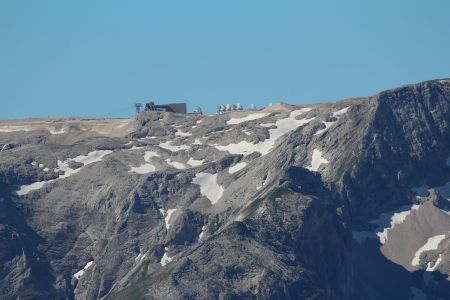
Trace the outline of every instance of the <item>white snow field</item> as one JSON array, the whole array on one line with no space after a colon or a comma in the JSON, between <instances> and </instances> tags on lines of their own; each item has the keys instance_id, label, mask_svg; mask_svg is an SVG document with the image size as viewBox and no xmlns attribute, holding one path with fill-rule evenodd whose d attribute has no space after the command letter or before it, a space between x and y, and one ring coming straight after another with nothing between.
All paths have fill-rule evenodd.
<instances>
[{"instance_id":1,"label":"white snow field","mask_svg":"<svg viewBox=\"0 0 450 300\"><path fill-rule=\"evenodd\" d=\"M191 166L194 167L201 166L204 162L205 160L204 159L198 160L194 159L191 157L186 163Z\"/></svg>"},{"instance_id":2,"label":"white snow field","mask_svg":"<svg viewBox=\"0 0 450 300\"><path fill-rule=\"evenodd\" d=\"M202 227L202 230L200 234L199 235L198 240L200 241L203 237L205 233L206 226L204 224Z\"/></svg>"},{"instance_id":3,"label":"white snow field","mask_svg":"<svg viewBox=\"0 0 450 300\"><path fill-rule=\"evenodd\" d=\"M407 205L401 207L395 211L381 214L378 219L369 222L378 226L373 232L363 231L359 232L355 231L353 233L353 239L359 243L363 242L368 238L378 238L382 245L387 241L388 237L388 231L392 229L397 225L403 223L410 214L412 210L418 210L420 207L420 205Z\"/></svg>"},{"instance_id":4,"label":"white snow field","mask_svg":"<svg viewBox=\"0 0 450 300\"><path fill-rule=\"evenodd\" d=\"M313 135L319 135L328 130L334 123L338 121L338 120L334 121L322 121L322 122L325 126L325 128L319 130ZM333 117L335 117L338 119L344 114L347 112L350 107L351 106L349 106L342 109L332 113Z\"/></svg>"},{"instance_id":5,"label":"white snow field","mask_svg":"<svg viewBox=\"0 0 450 300\"><path fill-rule=\"evenodd\" d=\"M249 121L255 120L258 119L265 117L269 115L269 113L251 113L247 115L247 116L239 118L232 118L229 120L227 122L228 125L234 125Z\"/></svg>"},{"instance_id":6,"label":"white snow field","mask_svg":"<svg viewBox=\"0 0 450 300\"><path fill-rule=\"evenodd\" d=\"M57 129L54 127L48 127L47 130L53 135L63 134L66 133L65 129L63 128Z\"/></svg>"},{"instance_id":7,"label":"white snow field","mask_svg":"<svg viewBox=\"0 0 450 300\"><path fill-rule=\"evenodd\" d=\"M440 234L442 235L437 235L429 238L425 244L417 250L411 263L413 267L414 266L418 266L420 263L420 256L423 252L433 250L437 250L439 246L440 242L444 240L446 236L445 234Z\"/></svg>"},{"instance_id":8,"label":"white snow field","mask_svg":"<svg viewBox=\"0 0 450 300\"><path fill-rule=\"evenodd\" d=\"M75 278L79 280L84 274L86 270L87 270L91 267L94 262L95 261L89 261L82 270L81 270L77 272L73 275Z\"/></svg>"},{"instance_id":9,"label":"white snow field","mask_svg":"<svg viewBox=\"0 0 450 300\"><path fill-rule=\"evenodd\" d=\"M350 107L349 105L348 107L346 107L342 109L335 112L333 112L333 116L336 117L338 117L346 113L347 113L347 112Z\"/></svg>"},{"instance_id":10,"label":"white snow field","mask_svg":"<svg viewBox=\"0 0 450 300\"><path fill-rule=\"evenodd\" d=\"M130 166L131 170L128 172L132 172L140 174L148 174L148 173L156 171L156 167L151 163L151 158L161 156L155 151L145 151L144 158L144 160L146 163L136 167Z\"/></svg>"},{"instance_id":11,"label":"white snow field","mask_svg":"<svg viewBox=\"0 0 450 300\"><path fill-rule=\"evenodd\" d=\"M43 187L47 183L55 181L59 179L66 178L72 175L77 173L84 167L88 165L102 160L104 156L114 152L110 150L100 150L98 151L93 151L85 155L81 155L71 159L66 159L63 163L59 160L57 161L58 167L53 170L56 172L63 171L64 173L57 178L45 181L37 182L31 184L25 185L20 186L16 193L20 196L25 195L32 191L37 190ZM73 169L68 166L70 161L82 163L84 165L77 169Z\"/></svg>"},{"instance_id":12,"label":"white snow field","mask_svg":"<svg viewBox=\"0 0 450 300\"><path fill-rule=\"evenodd\" d=\"M432 272L438 267L442 260L442 254L439 254L439 256L435 263L432 266L430 261L428 264L427 265L426 271Z\"/></svg>"},{"instance_id":13,"label":"white snow field","mask_svg":"<svg viewBox=\"0 0 450 300\"><path fill-rule=\"evenodd\" d=\"M173 167L177 169L186 169L186 165L182 163L174 161L173 161L168 158L168 159L165 160L167 164L168 164Z\"/></svg>"},{"instance_id":14,"label":"white snow field","mask_svg":"<svg viewBox=\"0 0 450 300\"><path fill-rule=\"evenodd\" d=\"M165 265L173 260L173 257L169 257L167 253L168 249L168 247L165 247L165 251L160 263L162 265L160 266L165 266Z\"/></svg>"},{"instance_id":15,"label":"white snow field","mask_svg":"<svg viewBox=\"0 0 450 300\"><path fill-rule=\"evenodd\" d=\"M165 225L167 230L169 230L170 226L170 220L172 216L172 214L178 209L169 209L168 208L167 213L165 217ZM162 211L164 212L164 210ZM164 215L164 213L162 214Z\"/></svg>"},{"instance_id":16,"label":"white snow field","mask_svg":"<svg viewBox=\"0 0 450 300\"><path fill-rule=\"evenodd\" d=\"M181 130L177 129L177 131L175 133L176 136L187 137L191 136L193 134L189 132L182 132Z\"/></svg>"},{"instance_id":17,"label":"white snow field","mask_svg":"<svg viewBox=\"0 0 450 300\"><path fill-rule=\"evenodd\" d=\"M26 131L32 131L33 129L27 126L20 126L10 125L6 125L4 126L0 126L0 132L9 132Z\"/></svg>"},{"instance_id":18,"label":"white snow field","mask_svg":"<svg viewBox=\"0 0 450 300\"><path fill-rule=\"evenodd\" d=\"M308 170L313 171L318 171L319 168L321 164L328 164L329 162L322 156L322 152L319 150L314 148L311 161L311 165L306 167Z\"/></svg>"},{"instance_id":19,"label":"white snow field","mask_svg":"<svg viewBox=\"0 0 450 300\"><path fill-rule=\"evenodd\" d=\"M240 162L238 163L233 166L229 167L229 174L233 174L241 170L247 166L247 163L245 162Z\"/></svg>"},{"instance_id":20,"label":"white snow field","mask_svg":"<svg viewBox=\"0 0 450 300\"><path fill-rule=\"evenodd\" d=\"M165 141L167 142L161 142L158 146L164 149L168 150L172 152L176 152L184 150L189 150L191 147L187 145L181 145L177 146L171 145L173 144L169 141Z\"/></svg>"},{"instance_id":21,"label":"white snow field","mask_svg":"<svg viewBox=\"0 0 450 300\"><path fill-rule=\"evenodd\" d=\"M197 173L192 182L200 186L200 190L201 194L209 199L212 205L216 204L222 196L224 191L223 187L217 184L217 174L213 174L201 172Z\"/></svg>"},{"instance_id":22,"label":"white snow field","mask_svg":"<svg viewBox=\"0 0 450 300\"><path fill-rule=\"evenodd\" d=\"M318 135L328 130L335 122L336 121L324 121L322 122L325 126L325 128L319 130L313 135Z\"/></svg>"},{"instance_id":23,"label":"white snow field","mask_svg":"<svg viewBox=\"0 0 450 300\"><path fill-rule=\"evenodd\" d=\"M261 142L255 144L250 142L244 141L223 146L221 145L210 145L221 151L227 151L231 154L237 154L248 155L254 152L259 152L262 156L268 154L273 148L277 139L282 136L298 128L299 127L308 123L314 119L314 117L309 119L304 118L299 120L296 119L296 117L307 112L311 110L311 108L303 108L299 110L295 110L290 113L289 117L282 119L277 120L275 124L277 127L273 129L269 129L269 135L270 137Z\"/></svg>"}]
</instances>

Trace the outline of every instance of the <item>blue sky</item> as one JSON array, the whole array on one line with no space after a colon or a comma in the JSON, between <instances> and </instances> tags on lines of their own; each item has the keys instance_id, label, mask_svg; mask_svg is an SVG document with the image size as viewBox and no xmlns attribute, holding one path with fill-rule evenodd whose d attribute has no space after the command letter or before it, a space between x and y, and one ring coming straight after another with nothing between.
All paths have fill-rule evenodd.
<instances>
[{"instance_id":1,"label":"blue sky","mask_svg":"<svg viewBox=\"0 0 450 300\"><path fill-rule=\"evenodd\" d=\"M382 90L404 84L437 78L450 77L450 0L419 0L262 1L241 0L213 1L132 1L0 0L0 119L54 116L77 116L120 117L133 115L133 103L154 100L158 102L186 101L191 110L198 106L209 112L215 111L217 104L238 103L248 106L252 103L261 106L281 101L298 104L331 101L349 97L370 95Z\"/></svg>"}]
</instances>

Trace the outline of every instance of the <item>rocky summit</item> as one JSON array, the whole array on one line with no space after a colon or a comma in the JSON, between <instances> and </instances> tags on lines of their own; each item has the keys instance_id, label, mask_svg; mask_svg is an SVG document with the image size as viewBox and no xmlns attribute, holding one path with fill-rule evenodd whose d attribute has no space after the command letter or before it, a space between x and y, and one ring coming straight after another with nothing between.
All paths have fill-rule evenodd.
<instances>
[{"instance_id":1,"label":"rocky summit","mask_svg":"<svg viewBox=\"0 0 450 300\"><path fill-rule=\"evenodd\" d=\"M450 299L450 80L434 80L382 92L370 97L302 106L279 104L259 110L246 110L208 116L159 112L141 112L136 119L36 119L0 122L0 299L362 299Z\"/></svg>"}]
</instances>

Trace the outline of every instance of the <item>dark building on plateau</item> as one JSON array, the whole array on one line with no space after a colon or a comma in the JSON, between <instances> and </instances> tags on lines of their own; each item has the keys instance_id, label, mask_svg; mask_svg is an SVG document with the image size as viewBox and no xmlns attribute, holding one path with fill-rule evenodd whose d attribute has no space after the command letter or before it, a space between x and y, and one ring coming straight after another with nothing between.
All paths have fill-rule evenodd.
<instances>
[{"instance_id":1,"label":"dark building on plateau","mask_svg":"<svg viewBox=\"0 0 450 300\"><path fill-rule=\"evenodd\" d=\"M144 110L145 111L160 111L185 114L187 113L187 107L186 103L171 103L167 104L157 105L152 101L153 102L146 103Z\"/></svg>"}]
</instances>

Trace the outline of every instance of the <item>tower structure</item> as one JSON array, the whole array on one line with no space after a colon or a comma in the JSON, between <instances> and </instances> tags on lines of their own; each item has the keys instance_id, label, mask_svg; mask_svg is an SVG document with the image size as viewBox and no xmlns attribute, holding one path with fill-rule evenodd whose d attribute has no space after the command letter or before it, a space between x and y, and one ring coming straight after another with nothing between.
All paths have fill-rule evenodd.
<instances>
[{"instance_id":1,"label":"tower structure","mask_svg":"<svg viewBox=\"0 0 450 300\"><path fill-rule=\"evenodd\" d=\"M140 111L142 107L142 103L136 103L134 104L136 112L136 118L140 112Z\"/></svg>"}]
</instances>

